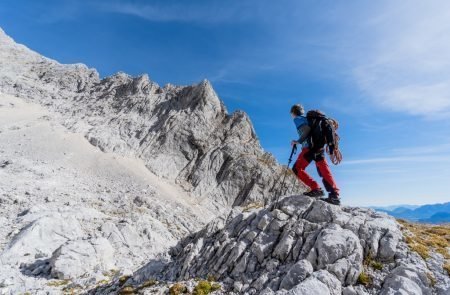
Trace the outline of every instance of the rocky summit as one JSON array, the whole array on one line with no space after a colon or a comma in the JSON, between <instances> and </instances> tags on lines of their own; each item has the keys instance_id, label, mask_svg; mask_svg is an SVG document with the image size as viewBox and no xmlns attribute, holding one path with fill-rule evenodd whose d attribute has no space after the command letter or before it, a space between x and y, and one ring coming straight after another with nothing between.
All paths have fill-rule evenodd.
<instances>
[{"instance_id":1,"label":"rocky summit","mask_svg":"<svg viewBox=\"0 0 450 295\"><path fill-rule=\"evenodd\" d=\"M410 251L404 241L401 228L394 218L368 209L339 207L303 196L294 195L282 199L279 204L274 204L266 208L244 210L240 212L233 211L226 220L217 218L201 231L184 239L171 249L171 259L164 264L154 261L141 269L127 282L131 287L152 279L162 281L186 281L193 278L205 278L212 277L223 283L223 291L237 294L427 294L448 294L450 280L442 268L437 275L433 273L428 266L436 262L433 258L425 261L416 253ZM96 291L101 295L119 290L124 287L114 285Z\"/></svg>"},{"instance_id":2,"label":"rocky summit","mask_svg":"<svg viewBox=\"0 0 450 295\"><path fill-rule=\"evenodd\" d=\"M207 80L191 86L158 85L146 75L134 77L121 73L105 78L83 64L63 65L18 44L0 29L0 294L169 294L437 294L450 294L449 233L440 228L430 228L433 239L415 235L413 225L401 224L388 215L361 208L339 207L300 195L305 189L293 174L277 163L272 155L263 150L248 115L240 111L230 114ZM286 186L281 187L280 179L286 174ZM278 195L284 195L277 204Z\"/></svg>"}]
</instances>

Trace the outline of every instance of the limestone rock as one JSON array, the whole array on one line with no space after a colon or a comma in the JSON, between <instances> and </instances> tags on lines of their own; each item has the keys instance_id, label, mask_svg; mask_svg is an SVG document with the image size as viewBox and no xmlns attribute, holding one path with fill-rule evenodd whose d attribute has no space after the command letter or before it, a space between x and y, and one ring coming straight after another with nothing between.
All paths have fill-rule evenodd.
<instances>
[{"instance_id":1,"label":"limestone rock","mask_svg":"<svg viewBox=\"0 0 450 295\"><path fill-rule=\"evenodd\" d=\"M81 240L69 241L57 249L53 254L50 260L51 273L52 277L59 279L73 279L88 274L108 272L115 269L114 258L114 250L107 240L102 238L91 240Z\"/></svg>"},{"instance_id":2,"label":"limestone rock","mask_svg":"<svg viewBox=\"0 0 450 295\"><path fill-rule=\"evenodd\" d=\"M305 295L316 294L331 295L330 291L326 285L316 278L314 277L309 277L309 278L305 280L284 294L289 295Z\"/></svg>"},{"instance_id":3,"label":"limestone rock","mask_svg":"<svg viewBox=\"0 0 450 295\"><path fill-rule=\"evenodd\" d=\"M162 279L175 280L184 280L191 277L206 277L211 274L224 282L224 288L242 293L281 294L368 294L368 290L356 284L359 276L363 271L367 271L364 261L371 253L372 248L365 252L367 232L380 233L370 239L371 243L392 240L391 245L396 245L394 254L403 249L404 245L396 234L400 232L397 224L390 218L367 209L357 209L334 206L322 201L296 195L282 198L277 209L273 206L252 211L239 213L235 211L227 218L224 225L181 241L172 256L172 260L156 273L145 267L135 274L136 282L144 280L146 276L158 276ZM415 283L424 295L430 288L422 271L416 270L413 275L403 271L401 265L409 262L412 256L397 260L398 267L389 275L387 267L379 275L372 272L374 277L378 275L384 290L403 290L416 291ZM283 222L274 227L273 222ZM380 287L369 292L379 292ZM378 259L384 259L382 255L378 255ZM410 283L406 278L415 284Z\"/></svg>"},{"instance_id":4,"label":"limestone rock","mask_svg":"<svg viewBox=\"0 0 450 295\"><path fill-rule=\"evenodd\" d=\"M280 289L290 290L291 289L307 278L312 272L313 274L313 268L310 262L306 260L300 260L292 266L286 274L281 282Z\"/></svg>"},{"instance_id":5,"label":"limestone rock","mask_svg":"<svg viewBox=\"0 0 450 295\"><path fill-rule=\"evenodd\" d=\"M358 238L354 233L349 230L345 230L336 225L331 225L330 227L325 229L320 232L313 247L307 257L308 260L312 263L315 270L322 269L326 269L337 277L341 282L343 284L347 285L356 283L358 276L362 269L363 251Z\"/></svg>"},{"instance_id":6,"label":"limestone rock","mask_svg":"<svg viewBox=\"0 0 450 295\"><path fill-rule=\"evenodd\" d=\"M425 295L432 294L426 273L423 272L414 265L403 265L394 269L389 275L386 279L380 294L384 295L397 294L397 293Z\"/></svg>"},{"instance_id":7,"label":"limestone rock","mask_svg":"<svg viewBox=\"0 0 450 295\"><path fill-rule=\"evenodd\" d=\"M2 262L6 262L14 264L23 263L34 261L36 254L40 257L50 257L53 251L69 240L76 239L82 236L83 232L77 220L73 217L64 217L58 214L54 214L53 216L44 216L30 223L17 234L0 256Z\"/></svg>"}]
</instances>

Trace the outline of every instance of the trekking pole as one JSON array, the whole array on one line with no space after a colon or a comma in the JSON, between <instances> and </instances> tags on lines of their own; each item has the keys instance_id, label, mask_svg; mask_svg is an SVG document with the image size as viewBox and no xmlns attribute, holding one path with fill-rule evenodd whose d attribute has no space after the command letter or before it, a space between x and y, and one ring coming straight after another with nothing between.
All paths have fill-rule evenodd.
<instances>
[{"instance_id":1,"label":"trekking pole","mask_svg":"<svg viewBox=\"0 0 450 295\"><path fill-rule=\"evenodd\" d=\"M277 209L278 204L281 193L281 191L284 186L287 173L288 172L285 172L283 178L282 184L279 190L278 189L277 197L274 207L274 209ZM296 153L297 149L297 145L293 145L292 149L288 162L287 169L289 169L290 163L291 165L293 155Z\"/></svg>"}]
</instances>

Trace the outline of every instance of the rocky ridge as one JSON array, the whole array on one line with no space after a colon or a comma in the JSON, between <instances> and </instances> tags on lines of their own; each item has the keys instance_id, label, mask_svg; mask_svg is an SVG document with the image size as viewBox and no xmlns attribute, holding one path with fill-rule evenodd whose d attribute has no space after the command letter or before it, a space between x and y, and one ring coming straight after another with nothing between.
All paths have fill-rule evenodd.
<instances>
[{"instance_id":1,"label":"rocky ridge","mask_svg":"<svg viewBox=\"0 0 450 295\"><path fill-rule=\"evenodd\" d=\"M266 208L256 209L231 213L226 220L216 219L199 232L183 240L171 250L172 259L163 264L152 262L137 272L127 283L132 286L150 278L166 281L184 281L194 278L202 278L213 277L223 283L223 291L238 294L349 294L447 294L450 290L450 280L442 266L438 272L433 266L440 259L429 258L426 262L416 253L409 250L404 240L401 226L390 216L367 209L334 206L321 201L302 196L289 196L282 199L278 205L274 204ZM97 289L98 294L117 292L118 285L113 285L108 288ZM370 282L365 281L366 277L370 278Z\"/></svg>"}]
</instances>

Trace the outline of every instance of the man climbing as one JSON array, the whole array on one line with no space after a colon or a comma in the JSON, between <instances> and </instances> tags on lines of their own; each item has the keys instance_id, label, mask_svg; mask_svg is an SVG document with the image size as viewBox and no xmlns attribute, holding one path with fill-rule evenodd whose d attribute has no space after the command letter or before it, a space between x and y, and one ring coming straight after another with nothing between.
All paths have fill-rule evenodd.
<instances>
[{"instance_id":1,"label":"man climbing","mask_svg":"<svg viewBox=\"0 0 450 295\"><path fill-rule=\"evenodd\" d=\"M311 127L309 124L302 105L298 104L292 106L290 112L293 119L299 135L299 140L293 140L291 144L294 145L298 144L302 146L301 152L293 167L293 171L297 176L306 186L310 188L310 191L304 193L304 195L318 198L324 196L324 192L319 185L305 170L311 162L314 160L316 164L317 170L329 195L328 198L323 198L322 200L335 205L340 205L339 190L328 165L326 160L323 146L317 147L311 147ZM331 153L333 152L333 147L330 147Z\"/></svg>"}]
</instances>

